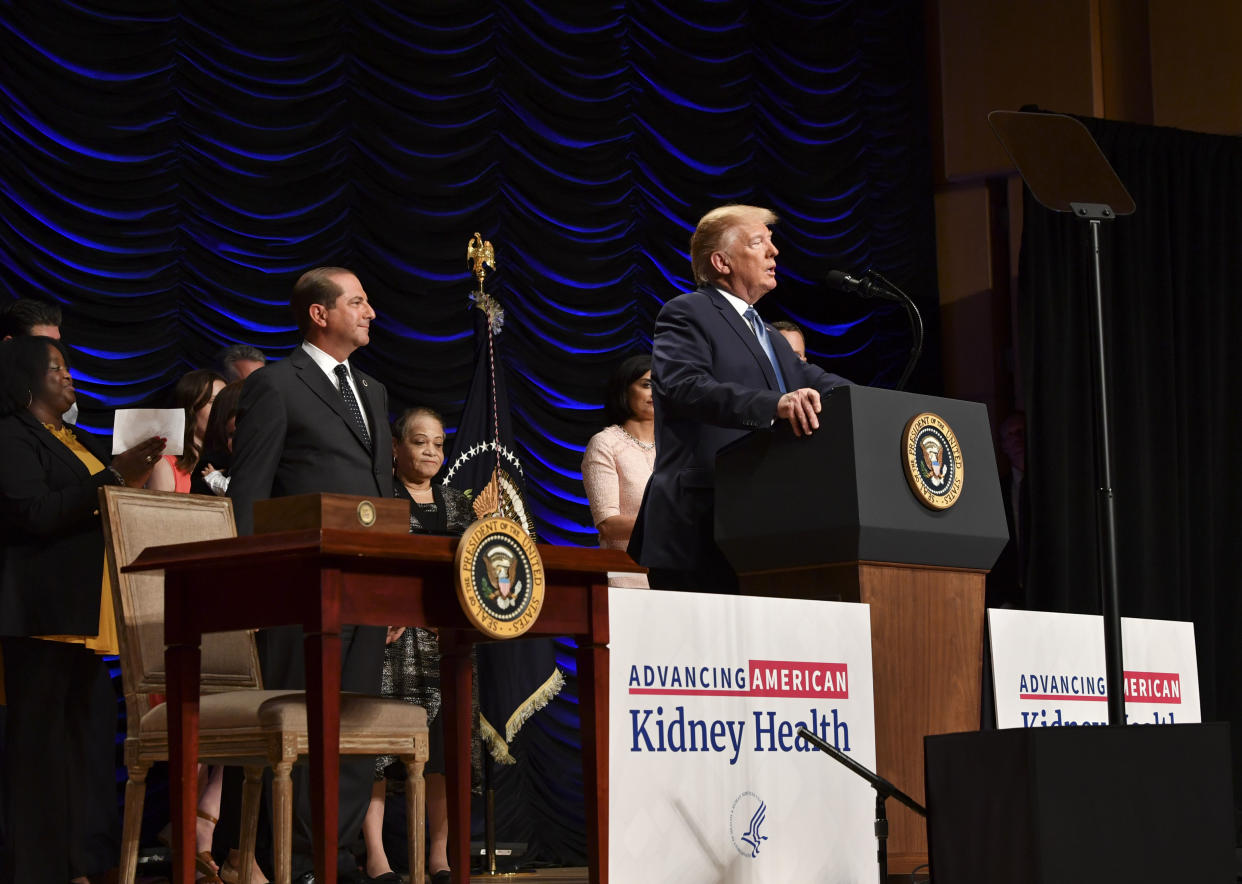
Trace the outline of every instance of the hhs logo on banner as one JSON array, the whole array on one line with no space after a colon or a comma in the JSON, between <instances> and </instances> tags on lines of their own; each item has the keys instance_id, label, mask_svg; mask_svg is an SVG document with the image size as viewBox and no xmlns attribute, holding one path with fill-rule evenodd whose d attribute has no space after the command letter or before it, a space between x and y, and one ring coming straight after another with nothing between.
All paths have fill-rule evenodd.
<instances>
[{"instance_id":1,"label":"hhs logo on banner","mask_svg":"<svg viewBox=\"0 0 1242 884\"><path fill-rule=\"evenodd\" d=\"M739 795L733 803L730 814L730 832L735 849L744 857L753 859L758 855L761 843L768 840L768 836L761 834L761 828L766 820L767 807L765 802L752 792L746 791Z\"/></svg>"}]
</instances>

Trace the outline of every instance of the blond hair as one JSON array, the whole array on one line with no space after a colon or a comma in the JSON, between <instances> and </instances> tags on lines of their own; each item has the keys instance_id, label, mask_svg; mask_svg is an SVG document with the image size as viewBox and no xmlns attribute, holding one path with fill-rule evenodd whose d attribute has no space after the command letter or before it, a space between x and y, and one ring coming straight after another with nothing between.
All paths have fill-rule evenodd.
<instances>
[{"instance_id":1,"label":"blond hair","mask_svg":"<svg viewBox=\"0 0 1242 884\"><path fill-rule=\"evenodd\" d=\"M715 281L719 277L711 262L712 254L723 251L731 234L742 225L754 222L770 226L780 220L771 210L756 206L731 204L714 208L700 219L690 240L690 255L695 283L701 285Z\"/></svg>"}]
</instances>

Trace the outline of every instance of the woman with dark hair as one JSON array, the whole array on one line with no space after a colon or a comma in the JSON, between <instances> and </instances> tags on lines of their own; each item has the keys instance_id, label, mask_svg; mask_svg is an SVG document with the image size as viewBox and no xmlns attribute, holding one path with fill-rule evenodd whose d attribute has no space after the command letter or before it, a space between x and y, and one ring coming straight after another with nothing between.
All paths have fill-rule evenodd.
<instances>
[{"instance_id":1,"label":"woman with dark hair","mask_svg":"<svg viewBox=\"0 0 1242 884\"><path fill-rule=\"evenodd\" d=\"M586 447L582 463L583 482L601 548L626 549L655 459L654 412L650 379L651 357L645 353L627 358L615 369L606 385L604 407L609 426L592 437ZM644 588L648 586L646 575L618 574L610 577L612 585Z\"/></svg>"},{"instance_id":2,"label":"woman with dark hair","mask_svg":"<svg viewBox=\"0 0 1242 884\"><path fill-rule=\"evenodd\" d=\"M433 631L416 628L390 630L381 685L382 696L402 699L422 706L428 715L430 754L425 768L427 821L430 835L427 850L427 868L432 884L451 881L447 852L448 826L444 754L443 720L439 715L441 704L438 638ZM410 501L410 533L462 534L475 518L469 499L457 489L432 482L444 462L445 431L442 417L431 408L419 407L405 410L393 425L394 497ZM384 771L394 760L390 755L377 758L377 779L362 829L366 850L366 874L371 881L400 882L400 878L392 871L383 846L382 835L386 788Z\"/></svg>"},{"instance_id":3,"label":"woman with dark hair","mask_svg":"<svg viewBox=\"0 0 1242 884\"><path fill-rule=\"evenodd\" d=\"M198 493L212 493L222 496L226 495L229 482L228 473L232 456L232 444L243 383L239 381L225 386L217 395L211 409L203 441L203 448L193 479L192 490Z\"/></svg>"},{"instance_id":4,"label":"woman with dark hair","mask_svg":"<svg viewBox=\"0 0 1242 884\"><path fill-rule=\"evenodd\" d=\"M179 379L173 391L173 407L185 410L185 430L183 438L183 452L180 456L166 455L157 463L147 487L154 490L187 493L191 491L192 477L202 451L209 416L216 397L227 383L216 371L203 369L188 372Z\"/></svg>"},{"instance_id":5,"label":"woman with dark hair","mask_svg":"<svg viewBox=\"0 0 1242 884\"><path fill-rule=\"evenodd\" d=\"M92 853L99 843L115 844L116 795L112 759L117 709L101 654L117 654L117 635L99 513L98 488L108 484L144 485L166 442L156 436L108 460L106 448L87 431L65 425L61 417L76 400L66 351L59 341L43 337L22 337L0 343L0 526L6 543L0 573L0 645L3 649L5 691L9 708L3 754L7 827L0 879L31 884L81 882L116 865L115 845L107 861ZM106 701L101 703L97 688L106 684Z\"/></svg>"}]
</instances>

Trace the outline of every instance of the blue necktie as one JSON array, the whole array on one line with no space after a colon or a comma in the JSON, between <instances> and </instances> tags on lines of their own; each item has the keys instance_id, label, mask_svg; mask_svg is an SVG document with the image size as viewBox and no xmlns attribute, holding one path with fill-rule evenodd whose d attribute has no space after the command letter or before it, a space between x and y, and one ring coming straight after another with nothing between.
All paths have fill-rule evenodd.
<instances>
[{"instance_id":1,"label":"blue necktie","mask_svg":"<svg viewBox=\"0 0 1242 884\"><path fill-rule=\"evenodd\" d=\"M371 439L358 402L349 381L348 370L344 364L338 364L334 370L339 382L339 387L346 409L360 433L368 449L371 445Z\"/></svg>"},{"instance_id":2,"label":"blue necktie","mask_svg":"<svg viewBox=\"0 0 1242 884\"><path fill-rule=\"evenodd\" d=\"M779 389L783 393L787 391L783 376L773 349L765 326L754 307L750 305L744 314L774 370Z\"/></svg>"}]
</instances>

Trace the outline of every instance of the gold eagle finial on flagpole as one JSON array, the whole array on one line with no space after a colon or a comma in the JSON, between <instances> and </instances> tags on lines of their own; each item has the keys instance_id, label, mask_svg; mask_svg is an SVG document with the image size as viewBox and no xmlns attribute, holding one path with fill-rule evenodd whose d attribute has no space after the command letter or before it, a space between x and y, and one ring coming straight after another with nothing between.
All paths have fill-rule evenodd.
<instances>
[{"instance_id":1,"label":"gold eagle finial on flagpole","mask_svg":"<svg viewBox=\"0 0 1242 884\"><path fill-rule=\"evenodd\" d=\"M467 258L472 262L474 275L478 281L478 293L483 294L483 284L486 273L485 266L495 270L495 259L493 247L490 241L483 240L480 232L475 232L468 244L467 251Z\"/></svg>"},{"instance_id":2,"label":"gold eagle finial on flagpole","mask_svg":"<svg viewBox=\"0 0 1242 884\"><path fill-rule=\"evenodd\" d=\"M467 244L467 259L472 265L472 271L478 282L478 289L470 294L470 298L476 307L484 312L488 319L489 329L492 334L498 334L503 324L504 312L498 301L484 291L484 280L489 267L495 272L496 266L494 248L490 241L485 241L479 232L475 232Z\"/></svg>"}]
</instances>

